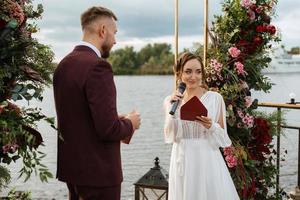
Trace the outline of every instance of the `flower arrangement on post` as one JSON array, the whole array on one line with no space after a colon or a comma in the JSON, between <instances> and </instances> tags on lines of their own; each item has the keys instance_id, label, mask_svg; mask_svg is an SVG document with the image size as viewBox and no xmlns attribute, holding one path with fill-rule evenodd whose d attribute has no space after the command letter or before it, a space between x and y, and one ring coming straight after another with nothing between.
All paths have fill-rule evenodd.
<instances>
[{"instance_id":1,"label":"flower arrangement on post","mask_svg":"<svg viewBox=\"0 0 300 200\"><path fill-rule=\"evenodd\" d=\"M261 73L262 69L267 68L271 60L269 56L271 46L270 42L279 42L280 40L277 34L277 29L271 23L271 18L274 14L274 8L277 2L276 0L226 0L223 4L223 9L224 15L220 16L215 16L215 20L210 34L212 42L209 48L208 55L208 65L205 70L208 72L207 81L209 87L214 88L220 92L223 96L227 107L227 115L228 131L234 145L223 150L225 160L230 170L236 186L242 199L275 199L274 194L269 190L275 187L276 168L273 157L275 153L271 144L272 138L276 133L273 128L272 117L268 116L263 116L256 111L258 100L251 97L251 90L269 91L272 85L268 79Z\"/></svg>"},{"instance_id":2,"label":"flower arrangement on post","mask_svg":"<svg viewBox=\"0 0 300 200\"><path fill-rule=\"evenodd\" d=\"M37 150L43 142L42 136L37 129L37 121L44 120L54 127L54 120L42 114L40 108L20 108L16 102L25 99L29 103L33 99L42 101L42 97L43 88L49 84L51 80L50 76L54 68L52 62L54 54L49 47L42 44L32 37L32 33L36 33L38 29L33 20L40 18L43 11L42 5L38 5L36 10L34 9L30 0L2 0L0 3L0 78L0 184L0 188L8 182L9 173L3 173L7 171L7 166L13 161L20 159L23 161L23 166L20 172L20 176L25 175L25 180L27 180L33 172L38 173L43 182L53 175L48 171L47 167L40 163L45 154Z\"/></svg>"}]
</instances>

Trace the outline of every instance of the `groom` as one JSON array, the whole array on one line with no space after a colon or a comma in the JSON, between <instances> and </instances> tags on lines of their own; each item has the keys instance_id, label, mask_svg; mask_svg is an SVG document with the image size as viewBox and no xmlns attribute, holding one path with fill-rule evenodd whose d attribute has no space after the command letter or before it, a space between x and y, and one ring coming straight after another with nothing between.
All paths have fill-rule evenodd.
<instances>
[{"instance_id":1,"label":"groom","mask_svg":"<svg viewBox=\"0 0 300 200\"><path fill-rule=\"evenodd\" d=\"M120 145L121 140L129 140L134 132L140 125L140 117L138 113L134 111L126 115L118 115L116 105L116 90L113 78L112 66L105 59L109 57L112 46L116 43L115 39L115 35L117 31L116 22L117 18L109 9L101 7L91 7L81 15L81 23L83 34L83 39L59 64L54 74L53 82L54 94L58 124L58 130L61 137L58 140L57 176L60 181L66 182L69 190L69 195L71 200L76 200L80 199L89 200L120 200L120 186L123 179L121 166Z\"/></svg>"}]
</instances>

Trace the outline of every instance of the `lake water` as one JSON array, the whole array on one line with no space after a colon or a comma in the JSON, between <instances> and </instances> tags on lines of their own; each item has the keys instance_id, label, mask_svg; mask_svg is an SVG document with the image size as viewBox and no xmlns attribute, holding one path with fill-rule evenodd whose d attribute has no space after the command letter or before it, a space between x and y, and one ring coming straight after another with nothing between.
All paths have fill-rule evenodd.
<instances>
[{"instance_id":1,"label":"lake water","mask_svg":"<svg viewBox=\"0 0 300 200\"><path fill-rule=\"evenodd\" d=\"M122 200L129 200L134 198L134 188L133 184L153 166L153 161L155 157L160 157L160 165L168 171L171 145L165 144L163 138L163 127L164 119L162 107L162 103L165 97L171 93L173 89L173 76L116 76L115 80L117 88L118 98L118 109L119 113L125 113L129 112L133 109L140 111L142 119L142 125L133 138L130 145L122 145L122 154L124 181L122 185ZM18 172L20 168L20 163L9 166L13 176L11 186L15 186L17 190L30 190L34 199L57 199L62 200L67 199L67 189L64 183L59 182L55 179L51 179L48 183L41 183L38 177L33 175L31 179L25 183L21 179L17 180ZM253 92L253 97L258 98L261 102L268 101L281 103L289 101L289 93L293 92L297 95L295 100L300 101L300 74L273 74L268 75L273 83L277 83L269 94ZM280 178L281 186L285 187L287 192L292 190L296 184L297 180L297 163L298 131L294 130L286 130L285 135L282 139L282 149L288 151L285 161L281 162L281 174ZM47 154L47 155L42 163L46 164L54 175L56 170L56 132L41 122L39 129L43 136L45 146L40 149ZM53 97L52 89L46 89L44 96L44 101L41 103L36 102L33 106L40 106L45 114L49 116L55 116ZM300 110L293 110L288 112L286 116L288 124L300 126ZM268 112L274 110L263 108Z\"/></svg>"}]
</instances>

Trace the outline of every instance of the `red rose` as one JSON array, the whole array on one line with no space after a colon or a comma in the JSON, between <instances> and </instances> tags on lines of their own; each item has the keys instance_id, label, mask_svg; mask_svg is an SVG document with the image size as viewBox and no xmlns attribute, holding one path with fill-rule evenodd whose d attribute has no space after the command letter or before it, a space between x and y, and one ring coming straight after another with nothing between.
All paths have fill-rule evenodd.
<instances>
[{"instance_id":1,"label":"red rose","mask_svg":"<svg viewBox=\"0 0 300 200\"><path fill-rule=\"evenodd\" d=\"M15 112L19 117L21 114L21 109L15 104L9 102L8 104L8 108L9 110Z\"/></svg>"},{"instance_id":2,"label":"red rose","mask_svg":"<svg viewBox=\"0 0 300 200\"><path fill-rule=\"evenodd\" d=\"M271 35L272 33L272 35L276 33L276 29L275 26L271 25L269 25L267 26L267 30Z\"/></svg>"},{"instance_id":3,"label":"red rose","mask_svg":"<svg viewBox=\"0 0 300 200\"><path fill-rule=\"evenodd\" d=\"M266 31L266 27L262 25L258 25L256 28L256 31L261 33Z\"/></svg>"},{"instance_id":4,"label":"red rose","mask_svg":"<svg viewBox=\"0 0 300 200\"><path fill-rule=\"evenodd\" d=\"M243 40L240 40L237 44L237 46L247 46L249 44L248 41L241 39Z\"/></svg>"},{"instance_id":5,"label":"red rose","mask_svg":"<svg viewBox=\"0 0 300 200\"><path fill-rule=\"evenodd\" d=\"M258 36L256 36L255 38L254 36L253 42L257 45L263 44L262 43L262 38Z\"/></svg>"},{"instance_id":6,"label":"red rose","mask_svg":"<svg viewBox=\"0 0 300 200\"><path fill-rule=\"evenodd\" d=\"M264 14L261 14L262 19L265 23L270 24L271 18L267 15L263 13Z\"/></svg>"},{"instance_id":7,"label":"red rose","mask_svg":"<svg viewBox=\"0 0 300 200\"><path fill-rule=\"evenodd\" d=\"M266 159L263 155L262 153L256 152L250 152L250 154L251 160L264 161Z\"/></svg>"},{"instance_id":8,"label":"red rose","mask_svg":"<svg viewBox=\"0 0 300 200\"><path fill-rule=\"evenodd\" d=\"M260 132L256 132L253 136L254 136L256 141L258 142L256 143L263 144L269 144L272 140L272 138L270 134L269 135L269 131L266 132L262 131L258 131Z\"/></svg>"},{"instance_id":9,"label":"red rose","mask_svg":"<svg viewBox=\"0 0 300 200\"><path fill-rule=\"evenodd\" d=\"M247 31L243 29L241 29L240 32L241 35L243 36L247 34Z\"/></svg>"},{"instance_id":10,"label":"red rose","mask_svg":"<svg viewBox=\"0 0 300 200\"><path fill-rule=\"evenodd\" d=\"M254 11L257 9L257 6L254 4L250 6L250 9Z\"/></svg>"},{"instance_id":11,"label":"red rose","mask_svg":"<svg viewBox=\"0 0 300 200\"><path fill-rule=\"evenodd\" d=\"M0 115L3 111L4 113L4 107L0 106Z\"/></svg>"},{"instance_id":12,"label":"red rose","mask_svg":"<svg viewBox=\"0 0 300 200\"><path fill-rule=\"evenodd\" d=\"M0 29L4 28L6 26L7 22L1 19L0 20Z\"/></svg>"},{"instance_id":13,"label":"red rose","mask_svg":"<svg viewBox=\"0 0 300 200\"><path fill-rule=\"evenodd\" d=\"M256 14L257 13L261 13L262 11L262 9L263 8L259 7L255 9Z\"/></svg>"},{"instance_id":14,"label":"red rose","mask_svg":"<svg viewBox=\"0 0 300 200\"><path fill-rule=\"evenodd\" d=\"M264 145L260 145L256 147L256 151L261 152L268 154L270 154L270 151L268 147Z\"/></svg>"}]
</instances>

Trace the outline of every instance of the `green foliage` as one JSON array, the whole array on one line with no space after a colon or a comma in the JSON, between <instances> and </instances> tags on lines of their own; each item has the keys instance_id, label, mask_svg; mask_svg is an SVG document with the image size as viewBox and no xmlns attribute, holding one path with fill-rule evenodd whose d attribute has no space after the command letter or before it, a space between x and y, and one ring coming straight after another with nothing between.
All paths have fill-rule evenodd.
<instances>
[{"instance_id":1,"label":"green foliage","mask_svg":"<svg viewBox=\"0 0 300 200\"><path fill-rule=\"evenodd\" d=\"M9 184L11 177L9 172L8 169L0 165L0 190L1 192L1 188L5 187L8 183Z\"/></svg>"},{"instance_id":2,"label":"green foliage","mask_svg":"<svg viewBox=\"0 0 300 200\"><path fill-rule=\"evenodd\" d=\"M40 162L46 155L37 149L43 142L42 136L37 129L37 122L44 120L54 128L54 120L42 114L40 108L20 108L15 102L22 100L27 100L29 105L32 100L42 101L43 97L42 94L44 87L51 83L51 78L54 68L52 62L54 54L49 47L40 43L31 35L39 30L34 20L41 18L43 11L42 5L38 5L35 9L30 0L4 0L0 2L0 37L0 134L0 164L7 165L20 159L23 161L23 166L20 172L20 176L25 176L25 182L30 177L33 172L39 175L41 181L47 181L48 178L53 178L47 167ZM17 22L17 26L12 28L10 33L3 35L5 28L13 22ZM0 180L6 180L2 183L7 183L5 173L0 173ZM26 195L17 199L27 199Z\"/></svg>"},{"instance_id":3,"label":"green foliage","mask_svg":"<svg viewBox=\"0 0 300 200\"><path fill-rule=\"evenodd\" d=\"M31 194L30 192L26 192L16 191L14 187L8 194L8 196L4 199L11 200L31 200L32 198L31 199Z\"/></svg>"},{"instance_id":4,"label":"green foliage","mask_svg":"<svg viewBox=\"0 0 300 200\"><path fill-rule=\"evenodd\" d=\"M117 74L134 74L138 67L137 64L137 54L133 49L133 47L126 47L122 49L118 49L111 53L111 55L109 59L112 64L114 71Z\"/></svg>"},{"instance_id":5,"label":"green foliage","mask_svg":"<svg viewBox=\"0 0 300 200\"><path fill-rule=\"evenodd\" d=\"M173 72L172 68L174 56L171 52L171 45L163 43L161 44L149 44L144 47L138 52L134 51L133 47L127 47L113 51L110 56L109 60L112 64L113 69L115 74L121 75L128 74L172 74Z\"/></svg>"}]
</instances>

